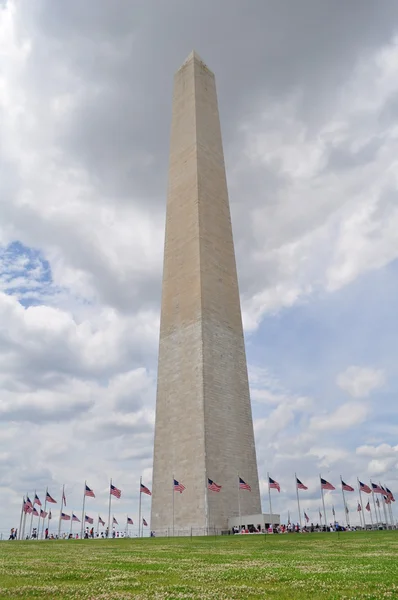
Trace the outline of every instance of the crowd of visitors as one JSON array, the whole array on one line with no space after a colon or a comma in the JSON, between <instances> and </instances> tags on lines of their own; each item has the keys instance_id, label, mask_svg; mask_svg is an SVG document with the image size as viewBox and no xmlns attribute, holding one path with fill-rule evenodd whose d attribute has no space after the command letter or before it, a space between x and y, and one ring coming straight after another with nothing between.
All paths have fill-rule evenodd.
<instances>
[{"instance_id":1,"label":"crowd of visitors","mask_svg":"<svg viewBox=\"0 0 398 600\"><path fill-rule=\"evenodd\" d=\"M296 533L332 532L345 531L356 531L358 527L350 526L342 526L336 521L335 523L331 523L328 525L311 524L302 526L298 523L292 523L276 525L272 526L267 524L263 528L260 524L256 527L252 525L248 526L249 527L242 526L240 531L238 526L233 527L232 532L234 534L249 534L268 533L273 534Z\"/></svg>"},{"instance_id":2,"label":"crowd of visitors","mask_svg":"<svg viewBox=\"0 0 398 600\"><path fill-rule=\"evenodd\" d=\"M69 539L79 539L80 535L77 533L63 533L59 536L55 533L50 534L47 527L44 532L44 537L46 540ZM102 538L104 539L108 537L108 527L105 532L95 532L93 527L90 529L87 527L83 535L83 539L91 539ZM120 532L113 529L111 536L113 538L119 538L130 537L127 532ZM18 540L18 529L12 528L10 532L9 540ZM26 536L25 540L33 540L38 538L37 529L33 528L31 535Z\"/></svg>"}]
</instances>

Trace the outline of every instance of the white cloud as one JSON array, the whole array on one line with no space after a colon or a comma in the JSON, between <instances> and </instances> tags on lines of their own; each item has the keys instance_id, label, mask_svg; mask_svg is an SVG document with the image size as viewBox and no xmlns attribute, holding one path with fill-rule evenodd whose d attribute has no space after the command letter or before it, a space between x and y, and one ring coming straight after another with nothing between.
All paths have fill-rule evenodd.
<instances>
[{"instance_id":1,"label":"white cloud","mask_svg":"<svg viewBox=\"0 0 398 600\"><path fill-rule=\"evenodd\" d=\"M355 452L359 455L375 458L393 457L395 456L398 460L398 446L392 446L388 444L384 443L377 446L366 445L358 447Z\"/></svg>"},{"instance_id":2,"label":"white cloud","mask_svg":"<svg viewBox=\"0 0 398 600\"><path fill-rule=\"evenodd\" d=\"M249 159L253 169L276 173L281 179L280 185L270 191L264 189L252 211L251 224L256 244L252 257L258 282L256 292L244 299L244 318L247 329L255 329L261 321L262 316L303 301L312 293L339 290L369 270L381 268L398 257L398 246L395 233L398 226L398 206L396 201L398 136L396 126L380 128L380 113L398 94L397 78L393 74L397 68L398 45L395 39L371 59L359 65L352 79L341 90L325 121L316 127L309 127L300 114L301 92L296 90L285 102L264 98L265 111L252 115L242 126L245 139L245 159Z\"/></svg>"},{"instance_id":3,"label":"white cloud","mask_svg":"<svg viewBox=\"0 0 398 600\"><path fill-rule=\"evenodd\" d=\"M369 413L369 409L364 403L348 402L338 407L334 412L317 415L311 418L310 426L313 430L320 431L338 431L351 428L365 421Z\"/></svg>"},{"instance_id":4,"label":"white cloud","mask_svg":"<svg viewBox=\"0 0 398 600\"><path fill-rule=\"evenodd\" d=\"M325 468L330 468L333 464L341 462L348 458L350 452L345 448L314 446L310 448L308 454L311 456L317 457L319 466Z\"/></svg>"},{"instance_id":5,"label":"white cloud","mask_svg":"<svg viewBox=\"0 0 398 600\"><path fill-rule=\"evenodd\" d=\"M337 376L337 385L354 398L362 398L367 397L375 390L383 386L386 379L383 370L369 367L351 366Z\"/></svg>"},{"instance_id":6,"label":"white cloud","mask_svg":"<svg viewBox=\"0 0 398 600\"><path fill-rule=\"evenodd\" d=\"M388 472L394 467L396 468L398 464L396 456L395 458L385 459L375 459L370 461L368 465L368 471L371 476L374 475L374 476L379 475L384 475Z\"/></svg>"}]
</instances>

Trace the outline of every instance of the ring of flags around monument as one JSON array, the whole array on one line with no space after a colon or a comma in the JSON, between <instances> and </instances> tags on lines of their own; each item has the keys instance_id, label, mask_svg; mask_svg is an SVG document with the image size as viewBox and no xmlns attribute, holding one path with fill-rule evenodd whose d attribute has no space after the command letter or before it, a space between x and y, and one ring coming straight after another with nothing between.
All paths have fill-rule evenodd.
<instances>
[{"instance_id":1,"label":"ring of flags around monument","mask_svg":"<svg viewBox=\"0 0 398 600\"><path fill-rule=\"evenodd\" d=\"M53 516L51 511L46 511L47 503L52 504L57 504L57 500L51 495L47 489L45 494L44 511L42 508L42 503L39 497L35 490L33 504L28 495L23 497L21 512L21 518L19 532L19 539L25 539L25 534L26 516L31 514L31 519L29 537L31 537L32 529L33 517L36 516L42 519L42 527L40 533L40 520L39 522L38 533L37 537L43 537L45 524L45 519L47 519L47 533ZM60 534L62 521L71 521L71 533L73 522L81 523L81 536L83 536L84 524L94 525L94 518L85 512L85 504L86 498L95 498L96 496L93 489L88 486L85 481L83 493L83 505L82 518L80 519L73 511L69 514L63 510L67 504L65 492L65 486L63 486L59 516L58 536ZM113 525L118 525L118 521L114 515L110 519L112 497L120 499L122 495L122 491L113 484L111 479L109 490L109 502L108 533ZM151 490L140 481L140 510L141 508L141 494L152 495ZM105 527L105 521L98 514L97 531L100 525ZM133 525L133 519L127 515L126 522L126 530L129 525ZM143 526L149 526L146 520L143 516L142 521ZM37 511L35 504L40 508L40 513ZM185 488L184 486L180 486L182 492Z\"/></svg>"},{"instance_id":2,"label":"ring of flags around monument","mask_svg":"<svg viewBox=\"0 0 398 600\"><path fill-rule=\"evenodd\" d=\"M381 519L379 495L383 497L384 505L391 505L395 500L394 495L389 488L371 480L369 485L357 479L359 498L356 508L361 520L366 525L363 513L364 508L370 515L373 523L371 504L369 500L363 509L362 494L372 494L376 521ZM47 529L52 519L52 510L46 511L47 504L56 504L57 502L47 489L45 494L44 509L38 493L34 492L34 498L33 503L27 494L23 499L21 514L21 524L23 516L23 536L24 532L26 515L31 515L31 529L33 517L41 518L43 522L41 535L44 531L45 519L47 519ZM94 518L85 513L85 498L95 498L95 492L85 482L84 487L82 520L73 511L69 514L63 511L66 506L65 486L63 486L59 518L59 533L61 528L61 521L68 521L81 523L83 532L84 524L94 525ZM108 533L113 525L118 525L118 521L113 514L111 520L111 506L112 498L121 499L122 491L113 484L111 479L109 490ZM323 504L323 513L318 509L321 522L324 517L326 525L326 512L323 495L323 491L336 491L336 487L330 482L320 476L320 483L321 497ZM139 491L140 505L139 528L148 526L146 519L141 516L141 494L152 496L152 491L140 480L140 486ZM347 483L340 476L344 507L348 524L349 509L345 500L345 492L351 493L355 492L355 488ZM299 501L299 491L306 491L310 489L295 475L295 483L300 521L301 523L301 513ZM281 492L280 484L268 475L268 487L271 517L272 516L271 499L271 489ZM214 480L207 478L207 489L212 492L221 493L222 485L217 484ZM186 489L185 485L173 477L173 492L183 493ZM251 492L251 485L238 476L238 489ZM101 526L105 527L106 523L98 514L97 527ZM133 519L127 515L126 526L134 524ZM306 511L302 513L307 524L310 519ZM331 511L335 519L334 504ZM376 507L380 509L378 518ZM40 512L35 508L40 506ZM39 522L39 537L40 535L40 520Z\"/></svg>"}]
</instances>

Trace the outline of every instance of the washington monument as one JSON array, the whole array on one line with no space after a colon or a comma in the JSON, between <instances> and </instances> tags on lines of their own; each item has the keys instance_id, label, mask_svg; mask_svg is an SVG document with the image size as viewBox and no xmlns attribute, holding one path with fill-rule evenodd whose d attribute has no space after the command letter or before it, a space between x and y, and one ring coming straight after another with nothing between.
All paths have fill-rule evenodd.
<instances>
[{"instance_id":1,"label":"washington monument","mask_svg":"<svg viewBox=\"0 0 398 600\"><path fill-rule=\"evenodd\" d=\"M155 531L215 528L226 530L230 516L261 514L261 505L238 284L216 90L214 75L193 51L175 75L173 100L161 315L154 453L151 529ZM219 493L207 490L208 478L223 487ZM243 490L239 493L238 476L251 486L251 492ZM182 494L173 490L173 477L186 488Z\"/></svg>"}]
</instances>

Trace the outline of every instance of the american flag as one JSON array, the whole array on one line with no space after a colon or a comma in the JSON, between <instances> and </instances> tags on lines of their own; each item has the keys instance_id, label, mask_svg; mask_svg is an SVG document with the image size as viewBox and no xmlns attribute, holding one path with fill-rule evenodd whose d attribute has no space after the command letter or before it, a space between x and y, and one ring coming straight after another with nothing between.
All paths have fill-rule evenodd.
<instances>
[{"instance_id":1,"label":"american flag","mask_svg":"<svg viewBox=\"0 0 398 600\"><path fill-rule=\"evenodd\" d=\"M329 482L322 478L321 479L321 489L326 490L335 490L335 487Z\"/></svg>"},{"instance_id":2,"label":"american flag","mask_svg":"<svg viewBox=\"0 0 398 600\"><path fill-rule=\"evenodd\" d=\"M245 481L241 478L239 476L239 487L240 489L244 489L250 491L251 491L251 488L249 484L245 483Z\"/></svg>"},{"instance_id":3,"label":"american flag","mask_svg":"<svg viewBox=\"0 0 398 600\"><path fill-rule=\"evenodd\" d=\"M358 501L357 512L361 512L362 510L360 503Z\"/></svg>"},{"instance_id":4,"label":"american flag","mask_svg":"<svg viewBox=\"0 0 398 600\"><path fill-rule=\"evenodd\" d=\"M103 526L105 526L105 523L99 515L98 519L99 523Z\"/></svg>"},{"instance_id":5,"label":"american flag","mask_svg":"<svg viewBox=\"0 0 398 600\"><path fill-rule=\"evenodd\" d=\"M41 509L40 512L40 517L42 518L46 518L48 513L45 511Z\"/></svg>"},{"instance_id":6,"label":"american flag","mask_svg":"<svg viewBox=\"0 0 398 600\"><path fill-rule=\"evenodd\" d=\"M90 497L95 497L93 490L88 487L86 483L85 486L85 496Z\"/></svg>"},{"instance_id":7,"label":"american flag","mask_svg":"<svg viewBox=\"0 0 398 600\"><path fill-rule=\"evenodd\" d=\"M70 520L71 517L69 517L71 516L66 514L62 512L61 513L61 520L66 520L66 521Z\"/></svg>"},{"instance_id":8,"label":"american flag","mask_svg":"<svg viewBox=\"0 0 398 600\"><path fill-rule=\"evenodd\" d=\"M309 517L305 511L304 513L304 517L307 523L309 522Z\"/></svg>"},{"instance_id":9,"label":"american flag","mask_svg":"<svg viewBox=\"0 0 398 600\"><path fill-rule=\"evenodd\" d=\"M141 483L140 486L140 492L143 493L144 493L150 496L152 495L150 490L146 486Z\"/></svg>"},{"instance_id":10,"label":"american flag","mask_svg":"<svg viewBox=\"0 0 398 600\"><path fill-rule=\"evenodd\" d=\"M80 522L79 518L74 514L72 514L72 521L75 522Z\"/></svg>"},{"instance_id":11,"label":"american flag","mask_svg":"<svg viewBox=\"0 0 398 600\"><path fill-rule=\"evenodd\" d=\"M51 503L57 503L56 500L53 499L51 495L47 492L46 495L46 502Z\"/></svg>"},{"instance_id":12,"label":"american flag","mask_svg":"<svg viewBox=\"0 0 398 600\"><path fill-rule=\"evenodd\" d=\"M306 486L296 477L296 481L297 489L306 490L308 490L308 487Z\"/></svg>"},{"instance_id":13,"label":"american flag","mask_svg":"<svg viewBox=\"0 0 398 600\"><path fill-rule=\"evenodd\" d=\"M391 504L391 497L389 493L388 493L386 488L382 486L380 487L383 489L384 495L385 500L386 504Z\"/></svg>"},{"instance_id":14,"label":"american flag","mask_svg":"<svg viewBox=\"0 0 398 600\"><path fill-rule=\"evenodd\" d=\"M35 516L39 516L39 514L36 508L34 507L32 511L34 517Z\"/></svg>"},{"instance_id":15,"label":"american flag","mask_svg":"<svg viewBox=\"0 0 398 600\"><path fill-rule=\"evenodd\" d=\"M320 510L319 511L319 516L322 521L322 514Z\"/></svg>"},{"instance_id":16,"label":"american flag","mask_svg":"<svg viewBox=\"0 0 398 600\"><path fill-rule=\"evenodd\" d=\"M342 484L342 489L343 491L352 492L354 491L354 488L351 486L347 484L342 480L341 482Z\"/></svg>"},{"instance_id":17,"label":"american flag","mask_svg":"<svg viewBox=\"0 0 398 600\"><path fill-rule=\"evenodd\" d=\"M395 499L392 492L386 487L386 489L387 493L390 498L392 502L395 502Z\"/></svg>"},{"instance_id":18,"label":"american flag","mask_svg":"<svg viewBox=\"0 0 398 600\"><path fill-rule=\"evenodd\" d=\"M349 513L349 509L347 505L345 505L345 511L348 516Z\"/></svg>"},{"instance_id":19,"label":"american flag","mask_svg":"<svg viewBox=\"0 0 398 600\"><path fill-rule=\"evenodd\" d=\"M184 485L180 483L176 480L174 478L174 490L175 492L179 492L181 493L186 489Z\"/></svg>"},{"instance_id":20,"label":"american flag","mask_svg":"<svg viewBox=\"0 0 398 600\"><path fill-rule=\"evenodd\" d=\"M280 492L280 487L279 483L274 480L270 477L269 478L269 489L277 489L278 492Z\"/></svg>"},{"instance_id":21,"label":"american flag","mask_svg":"<svg viewBox=\"0 0 398 600\"><path fill-rule=\"evenodd\" d=\"M143 520L143 524L144 526L148 526L147 522L146 521L144 517Z\"/></svg>"},{"instance_id":22,"label":"american flag","mask_svg":"<svg viewBox=\"0 0 398 600\"><path fill-rule=\"evenodd\" d=\"M369 513L371 510L370 503L369 500L365 508Z\"/></svg>"},{"instance_id":23,"label":"american flag","mask_svg":"<svg viewBox=\"0 0 398 600\"><path fill-rule=\"evenodd\" d=\"M118 524L118 523L115 517L113 517L113 524Z\"/></svg>"},{"instance_id":24,"label":"american flag","mask_svg":"<svg viewBox=\"0 0 398 600\"><path fill-rule=\"evenodd\" d=\"M333 505L332 509L332 513L335 518L335 510Z\"/></svg>"},{"instance_id":25,"label":"american flag","mask_svg":"<svg viewBox=\"0 0 398 600\"><path fill-rule=\"evenodd\" d=\"M376 504L379 508L380 506L379 500L377 497L376 502Z\"/></svg>"},{"instance_id":26,"label":"american flag","mask_svg":"<svg viewBox=\"0 0 398 600\"><path fill-rule=\"evenodd\" d=\"M127 523L132 525L134 524L132 519L129 517L127 519Z\"/></svg>"},{"instance_id":27,"label":"american flag","mask_svg":"<svg viewBox=\"0 0 398 600\"><path fill-rule=\"evenodd\" d=\"M221 491L222 487L214 482L214 481L208 478L208 486L207 486L210 491L219 492Z\"/></svg>"},{"instance_id":28,"label":"american flag","mask_svg":"<svg viewBox=\"0 0 398 600\"><path fill-rule=\"evenodd\" d=\"M64 505L66 508L66 498L65 493L63 488L62 498L61 505L62 506Z\"/></svg>"},{"instance_id":29,"label":"american flag","mask_svg":"<svg viewBox=\"0 0 398 600\"><path fill-rule=\"evenodd\" d=\"M113 485L111 483L110 488L110 495L114 495L116 498L120 499L121 495L121 490L120 490Z\"/></svg>"},{"instance_id":30,"label":"american flag","mask_svg":"<svg viewBox=\"0 0 398 600\"><path fill-rule=\"evenodd\" d=\"M51 509L48 516L49 521L50 520L52 519L52 514Z\"/></svg>"},{"instance_id":31,"label":"american flag","mask_svg":"<svg viewBox=\"0 0 398 600\"><path fill-rule=\"evenodd\" d=\"M371 482L371 485L373 493L382 494L384 493L382 488L377 484Z\"/></svg>"},{"instance_id":32,"label":"american flag","mask_svg":"<svg viewBox=\"0 0 398 600\"><path fill-rule=\"evenodd\" d=\"M359 480L360 491L364 492L365 493L370 494L371 492L371 488L366 484L360 481Z\"/></svg>"},{"instance_id":33,"label":"american flag","mask_svg":"<svg viewBox=\"0 0 398 600\"><path fill-rule=\"evenodd\" d=\"M26 505L31 508L33 509L33 506L31 501L30 500L28 496L27 495L26 501Z\"/></svg>"},{"instance_id":34,"label":"american flag","mask_svg":"<svg viewBox=\"0 0 398 600\"><path fill-rule=\"evenodd\" d=\"M90 523L88 524L93 524L94 521L95 520L87 515L85 515L85 522Z\"/></svg>"},{"instance_id":35,"label":"american flag","mask_svg":"<svg viewBox=\"0 0 398 600\"><path fill-rule=\"evenodd\" d=\"M33 508L31 504L27 502L25 502L24 507L24 509L23 509L26 514L29 514L33 512Z\"/></svg>"},{"instance_id":36,"label":"american flag","mask_svg":"<svg viewBox=\"0 0 398 600\"><path fill-rule=\"evenodd\" d=\"M34 503L32 504L37 504L38 506L42 506L42 504L37 494L35 494Z\"/></svg>"}]
</instances>

